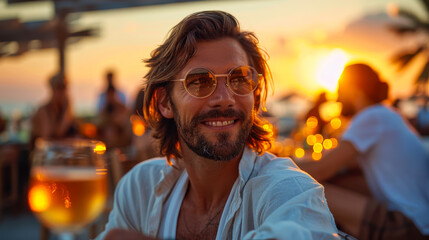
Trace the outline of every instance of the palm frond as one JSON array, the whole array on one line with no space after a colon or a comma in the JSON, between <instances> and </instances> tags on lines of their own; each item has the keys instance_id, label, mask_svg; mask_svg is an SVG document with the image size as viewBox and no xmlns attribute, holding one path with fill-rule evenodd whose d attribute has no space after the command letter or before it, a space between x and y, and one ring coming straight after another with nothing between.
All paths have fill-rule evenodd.
<instances>
[{"instance_id":1,"label":"palm frond","mask_svg":"<svg viewBox=\"0 0 429 240\"><path fill-rule=\"evenodd\" d=\"M413 52L406 51L400 52L402 53L397 54L392 58L392 62L398 64L398 68L401 69L403 68L410 63L412 59L413 59L421 52L425 49L425 45L422 45Z\"/></svg>"},{"instance_id":2,"label":"palm frond","mask_svg":"<svg viewBox=\"0 0 429 240\"><path fill-rule=\"evenodd\" d=\"M408 9L400 8L398 14L398 15L403 17L411 21L413 25L419 26L425 23L425 20L421 19L418 15L413 12L409 11Z\"/></svg>"}]
</instances>

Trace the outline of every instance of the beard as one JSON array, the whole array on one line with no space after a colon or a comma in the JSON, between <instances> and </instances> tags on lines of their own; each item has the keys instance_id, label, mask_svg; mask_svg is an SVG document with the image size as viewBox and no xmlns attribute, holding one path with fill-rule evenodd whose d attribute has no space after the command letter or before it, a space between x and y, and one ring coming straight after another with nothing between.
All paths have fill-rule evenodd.
<instances>
[{"instance_id":1,"label":"beard","mask_svg":"<svg viewBox=\"0 0 429 240\"><path fill-rule=\"evenodd\" d=\"M253 115L247 118L246 118L244 113L229 109L224 111L216 110L212 110L208 112L199 114L192 118L190 122L186 123L180 120L180 115L174 105L172 105L173 111L178 133L188 147L199 156L216 161L229 161L239 156L243 150L250 132L253 121ZM232 139L232 133L228 132L216 133L216 142L212 142L203 134L198 126L204 119L211 118L217 118L220 117L233 117L239 119L242 123L242 124L236 139Z\"/></svg>"}]
</instances>

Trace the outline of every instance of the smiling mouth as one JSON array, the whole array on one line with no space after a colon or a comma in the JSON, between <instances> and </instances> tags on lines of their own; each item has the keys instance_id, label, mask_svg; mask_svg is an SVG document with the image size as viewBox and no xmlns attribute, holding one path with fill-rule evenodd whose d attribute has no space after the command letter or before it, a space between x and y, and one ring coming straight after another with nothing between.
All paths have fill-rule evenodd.
<instances>
[{"instance_id":1,"label":"smiling mouth","mask_svg":"<svg viewBox=\"0 0 429 240\"><path fill-rule=\"evenodd\" d=\"M226 121L210 121L204 122L205 125L217 127L222 127L232 125L235 123L235 120L228 120Z\"/></svg>"}]
</instances>

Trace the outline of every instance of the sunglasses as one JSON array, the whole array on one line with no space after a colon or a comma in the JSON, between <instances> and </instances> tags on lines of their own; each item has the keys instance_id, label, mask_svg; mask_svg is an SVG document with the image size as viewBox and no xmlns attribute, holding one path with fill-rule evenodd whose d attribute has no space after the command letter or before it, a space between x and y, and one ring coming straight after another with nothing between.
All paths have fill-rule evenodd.
<instances>
[{"instance_id":1,"label":"sunglasses","mask_svg":"<svg viewBox=\"0 0 429 240\"><path fill-rule=\"evenodd\" d=\"M171 81L182 81L187 92L191 95L196 98L204 98L208 97L215 91L218 82L216 77L226 77L227 79L226 85L230 88L233 93L239 96L244 96L249 94L253 92L257 87L259 82L259 78L263 78L262 74L258 74L258 72L253 67L249 66L240 66L233 69L227 74L215 74L211 71L207 69L203 68L195 68L188 71L183 79L177 79Z\"/></svg>"}]
</instances>

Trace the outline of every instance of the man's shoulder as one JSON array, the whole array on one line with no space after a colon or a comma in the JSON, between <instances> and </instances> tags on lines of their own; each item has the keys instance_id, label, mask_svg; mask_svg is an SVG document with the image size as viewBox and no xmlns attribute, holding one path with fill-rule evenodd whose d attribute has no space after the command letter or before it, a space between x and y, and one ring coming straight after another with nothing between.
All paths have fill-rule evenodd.
<instances>
[{"instance_id":1,"label":"man's shoulder","mask_svg":"<svg viewBox=\"0 0 429 240\"><path fill-rule=\"evenodd\" d=\"M168 167L168 163L167 163L165 158L151 158L153 159L146 160L134 166L130 171L125 174L123 178L127 180L127 181L131 181L142 182L142 180L147 180L151 179L151 181L157 181L162 175L163 170L164 170Z\"/></svg>"},{"instance_id":2,"label":"man's shoulder","mask_svg":"<svg viewBox=\"0 0 429 240\"><path fill-rule=\"evenodd\" d=\"M287 157L278 157L270 153L266 153L257 157L256 162L256 169L258 169L257 174L258 176L267 175L279 175L285 178L288 178L298 176L303 176L308 177L309 175L300 169L291 158Z\"/></svg>"},{"instance_id":3,"label":"man's shoulder","mask_svg":"<svg viewBox=\"0 0 429 240\"><path fill-rule=\"evenodd\" d=\"M323 187L318 182L307 173L302 170L294 163L292 159L283 157L277 157L271 154L267 155L258 156L256 160L254 172L245 187L245 192L252 194L258 194L262 200L262 196L268 197L281 195L285 199L289 199L302 193Z\"/></svg>"},{"instance_id":4,"label":"man's shoulder","mask_svg":"<svg viewBox=\"0 0 429 240\"><path fill-rule=\"evenodd\" d=\"M291 158L285 157L277 157L270 153L266 153L262 155L257 157L255 163L254 172L251 177L255 180L269 184L274 184L277 182L294 182L300 184L308 184L306 183L314 184L314 183L318 184L310 175L299 168Z\"/></svg>"}]
</instances>

